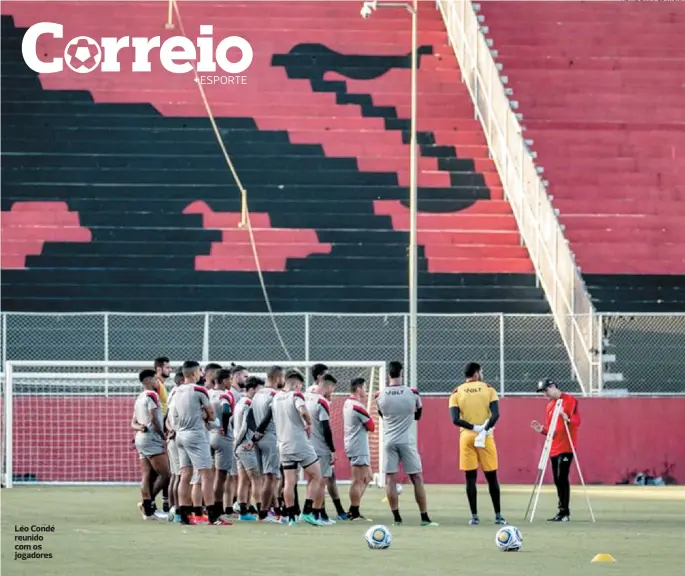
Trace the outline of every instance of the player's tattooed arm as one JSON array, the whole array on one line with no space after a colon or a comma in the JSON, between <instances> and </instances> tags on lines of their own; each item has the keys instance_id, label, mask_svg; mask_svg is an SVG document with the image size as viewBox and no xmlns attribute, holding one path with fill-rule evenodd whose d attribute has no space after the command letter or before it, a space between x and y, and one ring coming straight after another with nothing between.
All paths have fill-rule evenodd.
<instances>
[{"instance_id":1,"label":"player's tattooed arm","mask_svg":"<svg viewBox=\"0 0 685 576\"><path fill-rule=\"evenodd\" d=\"M461 416L459 407L451 407L450 412L453 424L456 426L470 430L474 428L472 424L462 419L461 420Z\"/></svg>"},{"instance_id":2,"label":"player's tattooed arm","mask_svg":"<svg viewBox=\"0 0 685 576\"><path fill-rule=\"evenodd\" d=\"M268 426L272 420L273 416L272 408L269 406L266 413L264 417L258 426L256 431L261 438L265 432Z\"/></svg>"},{"instance_id":3,"label":"player's tattooed arm","mask_svg":"<svg viewBox=\"0 0 685 576\"><path fill-rule=\"evenodd\" d=\"M499 404L497 400L490 402L489 407L491 413L491 417L490 417L485 429L489 430L493 428L497 422L500 416L499 409Z\"/></svg>"},{"instance_id":4,"label":"player's tattooed arm","mask_svg":"<svg viewBox=\"0 0 685 576\"><path fill-rule=\"evenodd\" d=\"M330 420L323 420L320 422L324 439L329 449L332 453L336 453L333 437L332 431L330 425Z\"/></svg>"},{"instance_id":5,"label":"player's tattooed arm","mask_svg":"<svg viewBox=\"0 0 685 576\"><path fill-rule=\"evenodd\" d=\"M160 428L157 417L157 413L159 409L156 407L149 410L150 423L150 427L164 440L165 436L164 437L164 432L162 428Z\"/></svg>"},{"instance_id":6,"label":"player's tattooed arm","mask_svg":"<svg viewBox=\"0 0 685 576\"><path fill-rule=\"evenodd\" d=\"M132 427L135 431L144 432L146 431L146 427L138 423L135 417L135 415L132 419L131 424L131 429Z\"/></svg>"},{"instance_id":7,"label":"player's tattooed arm","mask_svg":"<svg viewBox=\"0 0 685 576\"><path fill-rule=\"evenodd\" d=\"M228 430L230 425L232 413L231 407L229 403L225 403L222 408L221 423L221 429L225 437L228 433Z\"/></svg>"}]
</instances>

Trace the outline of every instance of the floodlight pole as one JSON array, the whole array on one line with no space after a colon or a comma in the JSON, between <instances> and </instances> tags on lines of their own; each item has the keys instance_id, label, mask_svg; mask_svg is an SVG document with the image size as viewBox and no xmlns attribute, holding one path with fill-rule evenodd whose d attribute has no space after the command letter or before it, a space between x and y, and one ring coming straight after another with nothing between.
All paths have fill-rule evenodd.
<instances>
[{"instance_id":1,"label":"floodlight pole","mask_svg":"<svg viewBox=\"0 0 685 576\"><path fill-rule=\"evenodd\" d=\"M406 10L412 15L411 30L411 94L410 117L410 152L409 229L409 248L408 252L409 266L409 374L408 383L413 389L418 387L417 369L418 329L418 262L417 239L417 200L418 196L417 175L418 171L417 144L417 79L418 59L417 55L418 37L418 0L412 0L411 4L399 2L385 2L379 1L374 4L374 9L381 8L401 8Z\"/></svg>"}]
</instances>

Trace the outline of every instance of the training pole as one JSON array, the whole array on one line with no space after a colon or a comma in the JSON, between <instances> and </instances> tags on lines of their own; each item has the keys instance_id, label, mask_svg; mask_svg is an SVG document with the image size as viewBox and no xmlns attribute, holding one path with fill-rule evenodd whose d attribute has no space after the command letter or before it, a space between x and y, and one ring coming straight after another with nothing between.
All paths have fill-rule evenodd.
<instances>
[{"instance_id":1,"label":"training pole","mask_svg":"<svg viewBox=\"0 0 685 576\"><path fill-rule=\"evenodd\" d=\"M568 423L564 419L564 424L572 450L576 467L583 489L589 512L593 523L597 521L596 520L590 501L588 492L580 466L579 461L575 447L574 443L570 434L570 431L568 427Z\"/></svg>"},{"instance_id":2,"label":"training pole","mask_svg":"<svg viewBox=\"0 0 685 576\"><path fill-rule=\"evenodd\" d=\"M533 491L524 518L528 516L530 510L530 522L533 523L535 512L537 507L546 469L550 456L552 443L562 406L562 399L556 401L555 407L538 465L538 472L535 485L533 487Z\"/></svg>"}]
</instances>

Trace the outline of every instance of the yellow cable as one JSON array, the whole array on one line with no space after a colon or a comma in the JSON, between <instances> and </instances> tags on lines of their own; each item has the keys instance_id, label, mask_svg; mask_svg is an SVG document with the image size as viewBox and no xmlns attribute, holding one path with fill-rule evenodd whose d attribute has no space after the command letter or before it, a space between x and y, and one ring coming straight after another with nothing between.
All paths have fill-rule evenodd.
<instances>
[{"instance_id":1,"label":"yellow cable","mask_svg":"<svg viewBox=\"0 0 685 576\"><path fill-rule=\"evenodd\" d=\"M243 185L227 150L217 125L205 92L194 63L191 63L196 83L198 87L210 122L220 148L224 156L227 165L241 194L241 205L242 218L241 225L247 228L257 272L268 312L276 334L287 360L292 360L280 331L272 308L262 272L253 230L251 226L247 198L247 192ZM185 31L177 1L172 0L174 9L182 36L187 37Z\"/></svg>"}]
</instances>

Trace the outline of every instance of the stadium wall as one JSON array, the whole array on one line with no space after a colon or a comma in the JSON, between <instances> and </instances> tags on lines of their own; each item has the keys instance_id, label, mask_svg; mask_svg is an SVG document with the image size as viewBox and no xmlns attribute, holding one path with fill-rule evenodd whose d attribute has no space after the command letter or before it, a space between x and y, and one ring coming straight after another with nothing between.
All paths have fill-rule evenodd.
<instances>
[{"instance_id":1,"label":"stadium wall","mask_svg":"<svg viewBox=\"0 0 685 576\"><path fill-rule=\"evenodd\" d=\"M19 396L14 401L14 477L47 481L135 482L138 478L138 462L132 443L133 434L129 426L132 412L132 399L128 397L70 397L66 403L64 397ZM601 484L619 483L636 471L661 476L668 468L679 484L685 483L685 398L614 398L610 399L580 399L582 421L578 450L586 482ZM533 482L544 438L529 428L530 420L544 418L545 402L539 398L508 397L501 400L502 417L496 431L500 462L500 478L503 483L516 484ZM458 431L449 420L446 397L424 397L424 415L419 426L419 443L427 483L463 484L463 476L458 470ZM340 478L350 477L346 460L342 458L338 467ZM97 415L98 426L84 425L84 414ZM341 427L336 425L335 441L342 446ZM45 414L51 414L51 426L45 423ZM332 410L342 409L338 403Z\"/></svg>"},{"instance_id":2,"label":"stadium wall","mask_svg":"<svg viewBox=\"0 0 685 576\"><path fill-rule=\"evenodd\" d=\"M581 423L577 450L586 483L617 484L635 472L645 472L657 476L664 474L670 465L670 473L681 485L685 480L685 398L580 398ZM501 400L501 417L495 432L498 449L501 482L509 484L533 483L545 438L530 429L531 420L545 421L545 402L542 398L508 397ZM463 483L463 476L458 469L457 439L459 433L448 418L447 398L424 398L424 415L420 423L418 439L427 483ZM578 482L575 467L572 473L572 481ZM552 482L549 469L547 481Z\"/></svg>"}]
</instances>

